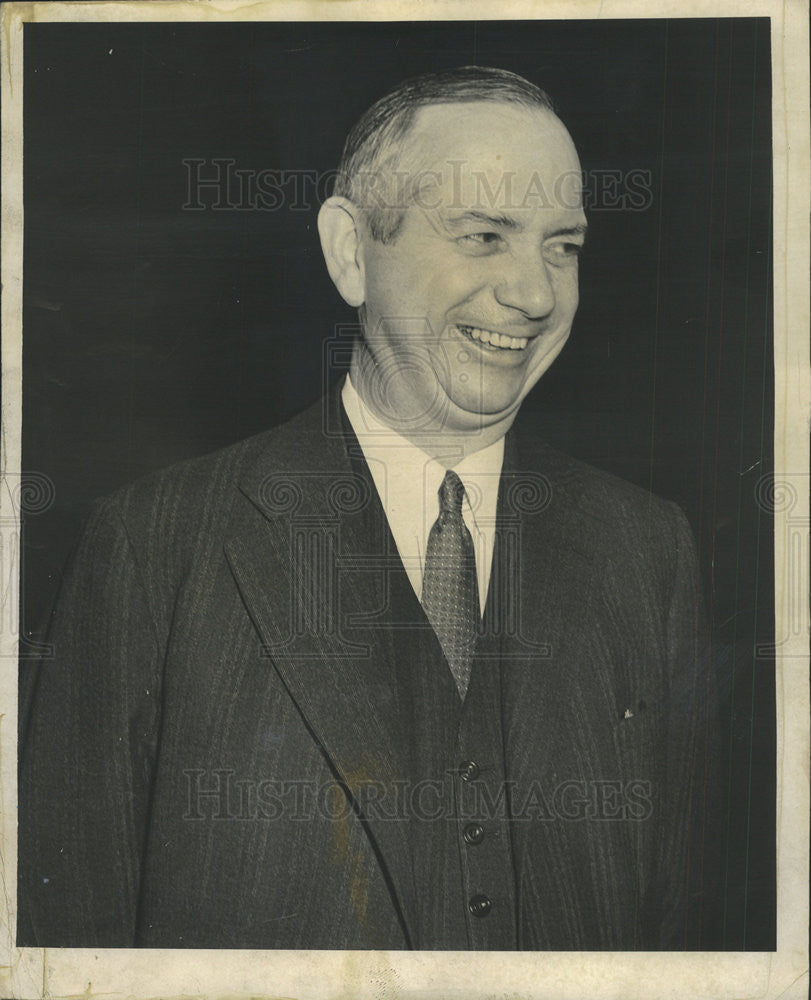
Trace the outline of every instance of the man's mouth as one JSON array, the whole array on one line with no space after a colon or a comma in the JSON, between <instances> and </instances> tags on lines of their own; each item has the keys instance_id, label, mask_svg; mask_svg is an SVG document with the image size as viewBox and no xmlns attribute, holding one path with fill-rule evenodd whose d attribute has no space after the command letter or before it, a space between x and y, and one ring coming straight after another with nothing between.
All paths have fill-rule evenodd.
<instances>
[{"instance_id":1,"label":"man's mouth","mask_svg":"<svg viewBox=\"0 0 811 1000\"><path fill-rule=\"evenodd\" d=\"M512 337L505 334L466 325L456 324L457 328L466 338L475 342L485 349L494 351L501 350L524 350L529 342L529 338L521 337Z\"/></svg>"}]
</instances>

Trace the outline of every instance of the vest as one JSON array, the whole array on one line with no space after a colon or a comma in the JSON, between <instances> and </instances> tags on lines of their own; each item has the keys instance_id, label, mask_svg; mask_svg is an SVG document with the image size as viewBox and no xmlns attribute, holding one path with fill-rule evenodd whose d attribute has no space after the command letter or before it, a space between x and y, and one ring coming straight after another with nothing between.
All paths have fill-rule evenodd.
<instances>
[{"instance_id":1,"label":"vest","mask_svg":"<svg viewBox=\"0 0 811 1000\"><path fill-rule=\"evenodd\" d=\"M509 824L509 797L505 771L502 696L500 566L503 548L496 539L491 583L480 636L477 641L468 691L463 704L439 643L404 570L370 475L359 449L350 448L354 471L371 487L364 534L385 566L379 613L373 621L381 652L390 665L391 711L386 714L397 720L396 738L406 772L394 802L385 804L406 825L418 918L417 939L410 942L413 948L448 950L513 950L518 947L516 889Z\"/></svg>"}]
</instances>

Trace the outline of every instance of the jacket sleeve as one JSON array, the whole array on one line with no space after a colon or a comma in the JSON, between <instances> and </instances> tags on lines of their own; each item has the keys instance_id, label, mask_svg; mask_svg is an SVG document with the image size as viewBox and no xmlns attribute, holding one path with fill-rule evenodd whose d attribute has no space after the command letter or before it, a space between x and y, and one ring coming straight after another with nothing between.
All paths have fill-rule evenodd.
<instances>
[{"instance_id":1,"label":"jacket sleeve","mask_svg":"<svg viewBox=\"0 0 811 1000\"><path fill-rule=\"evenodd\" d=\"M151 776L157 738L160 656L155 626L139 563L114 498L101 502L93 513L67 573L49 632L51 656L36 663L29 719L21 719L20 748L18 854L18 946L118 947L135 944L140 871L149 809Z\"/></svg>"},{"instance_id":2,"label":"jacket sleeve","mask_svg":"<svg viewBox=\"0 0 811 1000\"><path fill-rule=\"evenodd\" d=\"M660 773L660 806L664 816L659 843L658 874L651 903L657 912L659 932L651 947L662 949L693 950L712 948L716 931L716 910L720 882L722 841L726 799L722 783L721 742L723 701L721 695L725 662L721 649L714 649L707 626L692 531L681 511L674 507L673 552L668 562L666 634L667 688L662 704L660 724L664 737Z\"/></svg>"}]
</instances>

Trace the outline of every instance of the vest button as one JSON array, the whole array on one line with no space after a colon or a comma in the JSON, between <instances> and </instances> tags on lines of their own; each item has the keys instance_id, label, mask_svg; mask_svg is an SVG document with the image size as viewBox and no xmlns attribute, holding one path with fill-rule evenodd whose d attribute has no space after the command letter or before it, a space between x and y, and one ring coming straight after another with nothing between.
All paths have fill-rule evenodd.
<instances>
[{"instance_id":1,"label":"vest button","mask_svg":"<svg viewBox=\"0 0 811 1000\"><path fill-rule=\"evenodd\" d=\"M461 780L466 781L474 780L479 775L479 767L474 761L464 761L460 766L460 774Z\"/></svg>"},{"instance_id":2,"label":"vest button","mask_svg":"<svg viewBox=\"0 0 811 1000\"><path fill-rule=\"evenodd\" d=\"M480 894L471 898L469 902L469 909L472 914L477 917L484 917L490 912L492 905L491 900L485 895Z\"/></svg>"},{"instance_id":3,"label":"vest button","mask_svg":"<svg viewBox=\"0 0 811 1000\"><path fill-rule=\"evenodd\" d=\"M483 827L477 823L471 823L463 830L463 838L468 845L476 845L481 843L484 838L485 832Z\"/></svg>"}]
</instances>

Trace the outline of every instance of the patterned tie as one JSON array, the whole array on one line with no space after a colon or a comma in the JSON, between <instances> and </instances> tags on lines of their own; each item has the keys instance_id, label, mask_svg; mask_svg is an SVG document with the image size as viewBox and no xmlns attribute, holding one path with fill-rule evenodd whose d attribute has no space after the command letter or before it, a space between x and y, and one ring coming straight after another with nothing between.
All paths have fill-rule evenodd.
<instances>
[{"instance_id":1,"label":"patterned tie","mask_svg":"<svg viewBox=\"0 0 811 1000\"><path fill-rule=\"evenodd\" d=\"M462 516L462 506L465 490L458 474L448 469L438 492L440 511L428 537L423 583L422 604L438 638L454 677L460 696L464 699L468 685L479 619L479 600L474 548L472 538Z\"/></svg>"}]
</instances>

